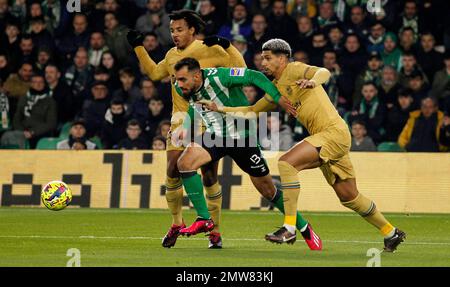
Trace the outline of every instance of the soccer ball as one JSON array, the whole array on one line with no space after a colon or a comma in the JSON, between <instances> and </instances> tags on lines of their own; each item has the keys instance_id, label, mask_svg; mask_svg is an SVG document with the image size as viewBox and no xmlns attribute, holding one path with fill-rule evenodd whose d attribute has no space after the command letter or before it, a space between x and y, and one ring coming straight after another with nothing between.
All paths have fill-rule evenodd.
<instances>
[{"instance_id":1,"label":"soccer ball","mask_svg":"<svg viewBox=\"0 0 450 287\"><path fill-rule=\"evenodd\" d=\"M51 181L45 185L41 192L41 199L44 205L49 209L54 211L58 211L63 209L67 207L71 203L72 199L72 193L70 189L64 182L60 181Z\"/></svg>"}]
</instances>

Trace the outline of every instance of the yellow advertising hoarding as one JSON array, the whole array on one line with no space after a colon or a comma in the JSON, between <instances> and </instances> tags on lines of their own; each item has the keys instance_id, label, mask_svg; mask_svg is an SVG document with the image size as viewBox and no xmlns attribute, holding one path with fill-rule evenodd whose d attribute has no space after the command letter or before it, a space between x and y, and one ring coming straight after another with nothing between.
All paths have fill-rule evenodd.
<instances>
[{"instance_id":1,"label":"yellow advertising hoarding","mask_svg":"<svg viewBox=\"0 0 450 287\"><path fill-rule=\"evenodd\" d=\"M166 152L154 151L40 151L1 150L0 155L3 161L0 173L1 186L0 199L1 206L40 206L40 190L45 183L52 180L63 180L72 188L74 195L73 205L83 207L106 208L166 208L164 184L165 180ZM450 153L352 153L351 158L355 168L359 190L375 201L380 209L387 212L411 212L450 213ZM262 209L267 208L268 203L260 197L246 174L229 158L224 158L219 165L219 179L222 186L224 208L236 210ZM302 189L299 202L299 210L318 211L348 211L339 202L332 189L328 186L319 169L299 172ZM269 152L265 154L274 179L278 177L277 158L282 154ZM188 205L187 197L184 202Z\"/></svg>"}]
</instances>

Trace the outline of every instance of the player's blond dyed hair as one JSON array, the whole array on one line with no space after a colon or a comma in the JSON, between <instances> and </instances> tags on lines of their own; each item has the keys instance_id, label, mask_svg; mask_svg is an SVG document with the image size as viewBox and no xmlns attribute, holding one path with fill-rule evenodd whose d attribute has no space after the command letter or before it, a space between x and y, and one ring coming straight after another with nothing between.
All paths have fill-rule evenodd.
<instances>
[{"instance_id":1,"label":"player's blond dyed hair","mask_svg":"<svg viewBox=\"0 0 450 287\"><path fill-rule=\"evenodd\" d=\"M262 50L265 51L270 51L275 54L284 54L289 58L291 57L292 51L290 46L285 40L277 38L276 38L269 40L262 45Z\"/></svg>"}]
</instances>

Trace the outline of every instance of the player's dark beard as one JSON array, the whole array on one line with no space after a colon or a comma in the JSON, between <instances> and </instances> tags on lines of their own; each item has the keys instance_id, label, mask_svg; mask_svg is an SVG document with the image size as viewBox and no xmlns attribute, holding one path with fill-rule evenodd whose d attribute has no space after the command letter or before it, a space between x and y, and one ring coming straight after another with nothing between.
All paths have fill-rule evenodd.
<instances>
[{"instance_id":1,"label":"player's dark beard","mask_svg":"<svg viewBox=\"0 0 450 287\"><path fill-rule=\"evenodd\" d=\"M187 101L191 100L189 99L194 99L195 95L195 93L193 89L191 90L190 90L188 94L185 94L183 91L182 97Z\"/></svg>"},{"instance_id":2,"label":"player's dark beard","mask_svg":"<svg viewBox=\"0 0 450 287\"><path fill-rule=\"evenodd\" d=\"M194 102L197 101L197 97L196 95L197 91L201 89L201 87L199 88L193 87L189 92L188 94L183 93L182 97L187 101L191 100L191 98Z\"/></svg>"}]
</instances>

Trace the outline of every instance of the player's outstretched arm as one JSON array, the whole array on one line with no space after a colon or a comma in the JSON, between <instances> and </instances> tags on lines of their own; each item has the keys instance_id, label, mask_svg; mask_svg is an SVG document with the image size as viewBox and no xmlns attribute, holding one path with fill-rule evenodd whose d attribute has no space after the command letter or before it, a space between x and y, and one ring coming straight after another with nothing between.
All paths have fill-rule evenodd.
<instances>
[{"instance_id":1,"label":"player's outstretched arm","mask_svg":"<svg viewBox=\"0 0 450 287\"><path fill-rule=\"evenodd\" d=\"M222 37L216 36L208 36L203 40L203 44L210 47L217 45L223 48L228 55L228 57L223 58L222 63L218 66L229 67L246 67L246 63L241 54L230 42L228 39Z\"/></svg>"},{"instance_id":2,"label":"player's outstretched arm","mask_svg":"<svg viewBox=\"0 0 450 287\"><path fill-rule=\"evenodd\" d=\"M245 68L232 68L228 69L223 69L222 71L221 78L227 87L254 85L261 89L272 98L274 102L278 104L281 94L273 83L261 72Z\"/></svg>"},{"instance_id":3,"label":"player's outstretched arm","mask_svg":"<svg viewBox=\"0 0 450 287\"><path fill-rule=\"evenodd\" d=\"M205 37L204 41L203 39L203 44L209 47L211 47L215 45L219 45L220 46L224 49L226 50L231 44L229 40L225 38L217 36L218 35L213 35L211 36Z\"/></svg>"},{"instance_id":4,"label":"player's outstretched arm","mask_svg":"<svg viewBox=\"0 0 450 287\"><path fill-rule=\"evenodd\" d=\"M130 30L127 34L127 39L129 43L133 48L136 54L141 65L143 66L144 70L149 78L154 81L158 81L170 75L169 74L167 66L165 59L157 64L152 60L143 46L144 35L139 32L134 30Z\"/></svg>"},{"instance_id":5,"label":"player's outstretched arm","mask_svg":"<svg viewBox=\"0 0 450 287\"><path fill-rule=\"evenodd\" d=\"M284 109L291 115L297 116L296 109L286 97L282 97L280 93L274 84L261 72L249 69L239 68L231 68L224 71L230 71L225 74L227 86L235 86L254 85L260 88L267 94L265 98L279 105Z\"/></svg>"},{"instance_id":6,"label":"player's outstretched arm","mask_svg":"<svg viewBox=\"0 0 450 287\"><path fill-rule=\"evenodd\" d=\"M230 67L247 67L247 66L244 59L238 49L231 44L230 45L226 50L225 48L225 50L229 56L229 61L227 66Z\"/></svg>"},{"instance_id":7,"label":"player's outstretched arm","mask_svg":"<svg viewBox=\"0 0 450 287\"><path fill-rule=\"evenodd\" d=\"M244 118L254 118L258 117L259 113L269 111L275 109L277 105L270 100L264 97L251 106L227 107L229 106L218 107L214 102L206 100L198 101L201 103L208 109L212 111L223 113L234 113L236 116Z\"/></svg>"}]
</instances>

